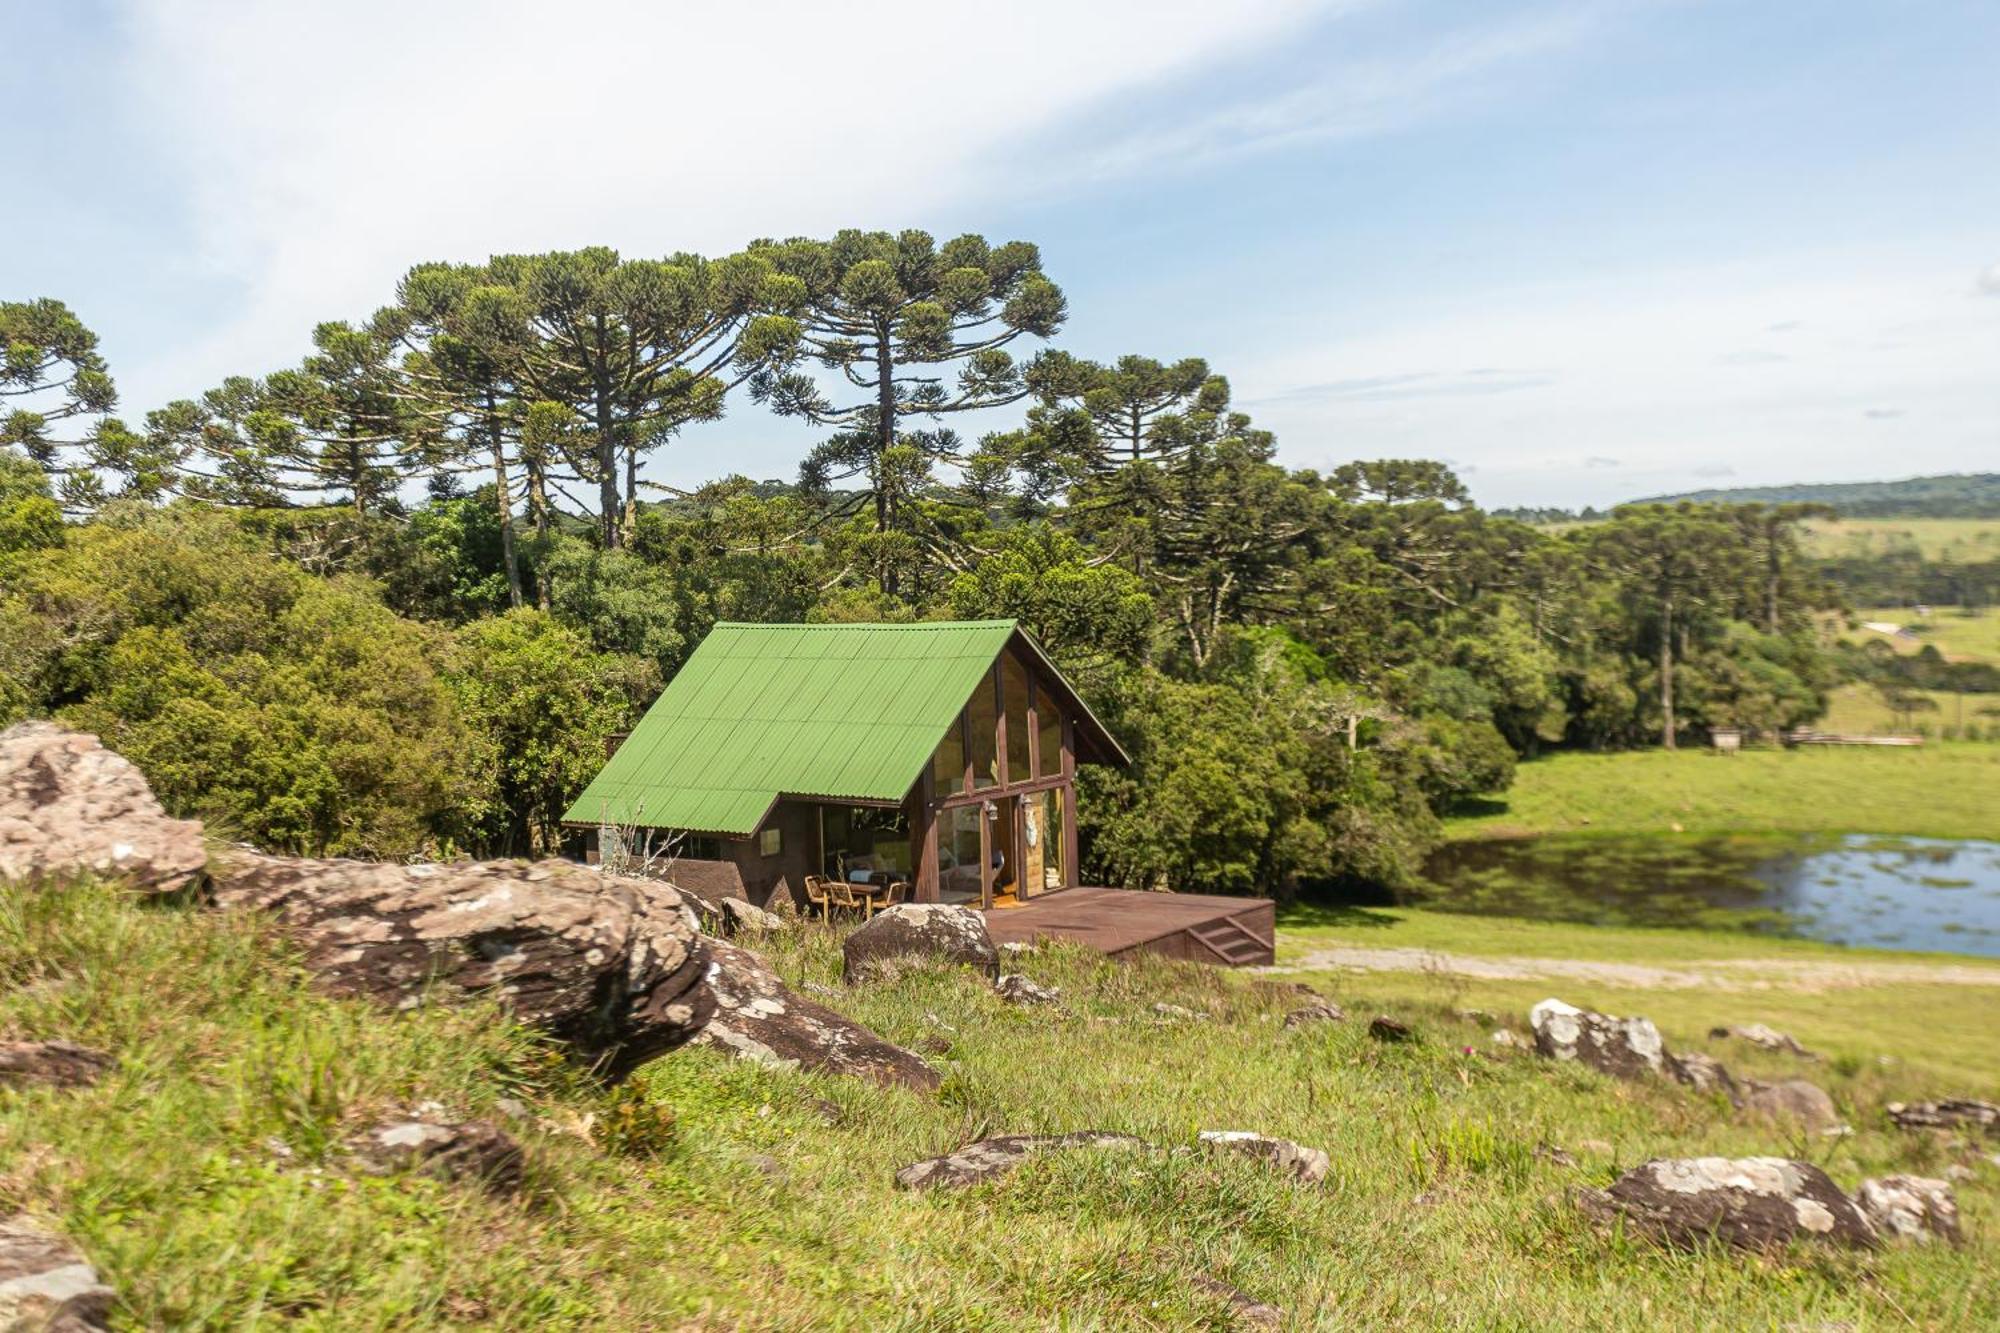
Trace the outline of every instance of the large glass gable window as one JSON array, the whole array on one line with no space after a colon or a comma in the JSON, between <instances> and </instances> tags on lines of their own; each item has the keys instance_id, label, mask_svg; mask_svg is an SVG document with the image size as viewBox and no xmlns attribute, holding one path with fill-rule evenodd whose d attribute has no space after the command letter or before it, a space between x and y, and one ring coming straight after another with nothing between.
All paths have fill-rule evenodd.
<instances>
[{"instance_id":1,"label":"large glass gable window","mask_svg":"<svg viewBox=\"0 0 2000 1333\"><path fill-rule=\"evenodd\" d=\"M1000 663L1000 678L1007 739L1007 781L1017 783L1028 779L1031 773L1028 713L1029 695L1028 675L1021 665L1010 653L1003 656Z\"/></svg>"},{"instance_id":2,"label":"large glass gable window","mask_svg":"<svg viewBox=\"0 0 2000 1333\"><path fill-rule=\"evenodd\" d=\"M998 715L993 680L990 674L982 680L965 709L968 744L971 752L974 788L981 789L996 786L1000 781L997 745Z\"/></svg>"}]
</instances>

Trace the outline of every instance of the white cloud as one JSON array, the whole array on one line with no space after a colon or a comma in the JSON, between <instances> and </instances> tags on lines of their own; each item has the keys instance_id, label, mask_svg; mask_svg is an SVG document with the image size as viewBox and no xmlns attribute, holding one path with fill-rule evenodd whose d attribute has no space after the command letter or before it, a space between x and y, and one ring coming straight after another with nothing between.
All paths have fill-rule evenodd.
<instances>
[{"instance_id":1,"label":"white cloud","mask_svg":"<svg viewBox=\"0 0 2000 1333\"><path fill-rule=\"evenodd\" d=\"M124 68L108 80L190 192L201 265L240 294L218 321L166 357L122 368L132 401L198 389L225 372L271 368L300 354L314 320L363 315L388 298L399 273L418 260L610 243L630 253L733 248L753 237L954 216L1004 183L977 173L992 148L1121 87L1147 84L1267 41L1315 7L1313 0L1257 0L1222 6L1187 0L1023 0L1005 7L884 0L867 8L792 0L741 8L676 4L362 0L247 6L224 0L132 0L125 22Z\"/></svg>"},{"instance_id":2,"label":"white cloud","mask_svg":"<svg viewBox=\"0 0 2000 1333\"><path fill-rule=\"evenodd\" d=\"M1745 484L1776 484L1802 477L1862 479L1982 466L2000 437L2000 387L1992 368L2000 306L1965 301L1960 237L1896 252L1789 253L1726 266L1668 269L1526 288L1458 289L1434 309L1357 313L1360 332L1301 350L1278 350L1236 378L1240 395L1279 437L1283 454L1295 466L1325 467L1355 456L1455 457L1482 467L1478 496L1490 504L1593 503L1682 489L1726 466ZM1450 383L1474 367L1504 363L1541 367L1541 379L1501 395L1326 395L1310 391L1326 383ZM1760 339L1781 333L1784 355L1761 357ZM1616 472L1593 463L1609 455L1621 461ZM1884 404L1922 403L1921 414Z\"/></svg>"},{"instance_id":3,"label":"white cloud","mask_svg":"<svg viewBox=\"0 0 2000 1333\"><path fill-rule=\"evenodd\" d=\"M1982 270L1975 279L1975 288L1980 294L1990 296L2000 296L2000 263L1995 263Z\"/></svg>"}]
</instances>

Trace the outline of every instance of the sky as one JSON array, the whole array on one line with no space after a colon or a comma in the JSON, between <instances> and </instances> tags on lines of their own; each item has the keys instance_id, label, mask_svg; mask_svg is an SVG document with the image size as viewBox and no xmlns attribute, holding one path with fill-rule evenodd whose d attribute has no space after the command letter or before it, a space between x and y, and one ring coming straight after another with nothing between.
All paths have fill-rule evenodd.
<instances>
[{"instance_id":1,"label":"sky","mask_svg":"<svg viewBox=\"0 0 2000 1333\"><path fill-rule=\"evenodd\" d=\"M101 335L129 419L237 373L262 374L299 360L317 321L366 318L414 262L607 244L630 256L732 251L754 237L913 227L1036 242L1072 313L1056 344L1084 356L1206 357L1295 468L1389 456L1445 459L1485 505L1583 506L1688 489L2000 470L2000 5L1943 0L1600 0L1205 0L689 4L433 0L0 2L0 58L16 128L0 166L0 299L61 298ZM656 454L649 474L672 486L723 476L790 477L816 432L740 401Z\"/></svg>"}]
</instances>

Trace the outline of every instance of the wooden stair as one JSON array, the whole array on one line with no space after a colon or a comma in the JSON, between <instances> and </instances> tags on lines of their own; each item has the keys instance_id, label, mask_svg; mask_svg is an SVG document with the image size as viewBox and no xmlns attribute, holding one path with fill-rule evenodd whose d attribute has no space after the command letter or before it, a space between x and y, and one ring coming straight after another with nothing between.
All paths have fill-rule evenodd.
<instances>
[{"instance_id":1,"label":"wooden stair","mask_svg":"<svg viewBox=\"0 0 2000 1333\"><path fill-rule=\"evenodd\" d=\"M1187 934L1211 952L1224 964L1230 966L1262 965L1272 963L1274 956L1273 946L1232 919L1226 918L1189 928Z\"/></svg>"}]
</instances>

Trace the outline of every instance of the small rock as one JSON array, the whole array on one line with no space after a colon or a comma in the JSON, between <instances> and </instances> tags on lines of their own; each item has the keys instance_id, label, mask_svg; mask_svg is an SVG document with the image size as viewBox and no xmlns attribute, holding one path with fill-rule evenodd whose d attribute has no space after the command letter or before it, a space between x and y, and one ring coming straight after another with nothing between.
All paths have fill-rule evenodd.
<instances>
[{"instance_id":1,"label":"small rock","mask_svg":"<svg viewBox=\"0 0 2000 1333\"><path fill-rule=\"evenodd\" d=\"M1949 1129L1965 1127L1978 1128L1990 1134L2000 1134L2000 1105L1976 1099L1957 1098L1913 1103L1890 1103L1885 1110L1895 1124L1906 1129Z\"/></svg>"},{"instance_id":2,"label":"small rock","mask_svg":"<svg viewBox=\"0 0 2000 1333\"><path fill-rule=\"evenodd\" d=\"M812 1110L828 1125L837 1125L843 1122L846 1117L844 1110L838 1103L826 1098L814 1098L810 1104Z\"/></svg>"},{"instance_id":3,"label":"small rock","mask_svg":"<svg viewBox=\"0 0 2000 1333\"><path fill-rule=\"evenodd\" d=\"M921 1053L937 1057L947 1055L951 1049L951 1041L945 1037L933 1035L920 1038L914 1046Z\"/></svg>"},{"instance_id":4,"label":"small rock","mask_svg":"<svg viewBox=\"0 0 2000 1333\"><path fill-rule=\"evenodd\" d=\"M1156 1002L1152 1007L1152 1013L1169 1020L1186 1021L1206 1020L1210 1017L1209 1013L1194 1010L1175 1004L1164 1002Z\"/></svg>"},{"instance_id":5,"label":"small rock","mask_svg":"<svg viewBox=\"0 0 2000 1333\"><path fill-rule=\"evenodd\" d=\"M1864 1180L1855 1198L1862 1212L1879 1231L1889 1237L1925 1242L1938 1237L1955 1244L1962 1238L1953 1186L1943 1180L1905 1175Z\"/></svg>"},{"instance_id":6,"label":"small rock","mask_svg":"<svg viewBox=\"0 0 2000 1333\"><path fill-rule=\"evenodd\" d=\"M1371 1019L1368 1029L1369 1035L1377 1040L1388 1042L1406 1042L1413 1039L1415 1033L1408 1025L1383 1015L1378 1015Z\"/></svg>"},{"instance_id":7,"label":"small rock","mask_svg":"<svg viewBox=\"0 0 2000 1333\"><path fill-rule=\"evenodd\" d=\"M1198 1133L1199 1142L1210 1147L1259 1158L1281 1172L1291 1175L1303 1184L1317 1185L1322 1182L1330 1166L1330 1159L1325 1152L1286 1139L1270 1137L1249 1131L1221 1131L1208 1130Z\"/></svg>"},{"instance_id":8,"label":"small rock","mask_svg":"<svg viewBox=\"0 0 2000 1333\"><path fill-rule=\"evenodd\" d=\"M1665 1048L1657 1028L1646 1018L1621 1018L1576 1008L1552 997L1535 1005L1529 1014L1538 1052L1552 1059L1577 1061L1607 1074L1625 1079L1665 1072Z\"/></svg>"},{"instance_id":9,"label":"small rock","mask_svg":"<svg viewBox=\"0 0 2000 1333\"><path fill-rule=\"evenodd\" d=\"M1295 1009L1286 1015L1283 1022L1284 1029L1293 1029L1311 1024L1345 1021L1346 1016L1340 1006L1330 1001L1320 1000Z\"/></svg>"},{"instance_id":10,"label":"small rock","mask_svg":"<svg viewBox=\"0 0 2000 1333\"><path fill-rule=\"evenodd\" d=\"M895 1183L900 1188L914 1190L967 1187L1009 1173L1034 1154L1045 1151L1084 1148L1131 1149L1148 1147L1145 1141L1129 1135L1104 1131L1078 1131L1064 1134L999 1136L970 1143L951 1153L914 1163L896 1172Z\"/></svg>"},{"instance_id":11,"label":"small rock","mask_svg":"<svg viewBox=\"0 0 2000 1333\"><path fill-rule=\"evenodd\" d=\"M1776 1030L1762 1023L1752 1023L1739 1026L1720 1026L1710 1029L1710 1039L1736 1038L1768 1051L1787 1053L1809 1060L1818 1060L1818 1055L1799 1044L1791 1035Z\"/></svg>"},{"instance_id":12,"label":"small rock","mask_svg":"<svg viewBox=\"0 0 2000 1333\"><path fill-rule=\"evenodd\" d=\"M494 1193L511 1193L521 1188L524 1160L521 1147L511 1136L490 1121L478 1120L442 1123L412 1119L387 1122L365 1132L352 1146L365 1167L381 1174L420 1170L445 1181L474 1181Z\"/></svg>"},{"instance_id":13,"label":"small rock","mask_svg":"<svg viewBox=\"0 0 2000 1333\"><path fill-rule=\"evenodd\" d=\"M783 1179L787 1173L782 1163L773 1155L762 1153L752 1153L745 1159L759 1174L771 1179Z\"/></svg>"},{"instance_id":14,"label":"small rock","mask_svg":"<svg viewBox=\"0 0 2000 1333\"><path fill-rule=\"evenodd\" d=\"M1060 990L1053 988L1043 987L1022 974L1010 973L1001 975L995 985L996 994L1003 1002L1016 1005L1035 1006L1056 1005L1060 999Z\"/></svg>"},{"instance_id":15,"label":"small rock","mask_svg":"<svg viewBox=\"0 0 2000 1333\"><path fill-rule=\"evenodd\" d=\"M1717 1059L1704 1053L1690 1052L1686 1053L1669 1053L1666 1058L1668 1071L1675 1080L1702 1093L1722 1092L1734 1103L1738 1098L1738 1091L1735 1081L1725 1066Z\"/></svg>"},{"instance_id":16,"label":"small rock","mask_svg":"<svg viewBox=\"0 0 2000 1333\"><path fill-rule=\"evenodd\" d=\"M84 1256L65 1239L24 1215L19 1214L0 1220L0 1329L57 1333L99 1333L109 1327L108 1319L117 1294L103 1282Z\"/></svg>"},{"instance_id":17,"label":"small rock","mask_svg":"<svg viewBox=\"0 0 2000 1333\"><path fill-rule=\"evenodd\" d=\"M1810 1130L1827 1130L1841 1125L1840 1116L1829 1095L1816 1085L1804 1080L1793 1079L1774 1083L1748 1081L1744 1083L1740 1106L1747 1115L1773 1120L1793 1120Z\"/></svg>"},{"instance_id":18,"label":"small rock","mask_svg":"<svg viewBox=\"0 0 2000 1333\"><path fill-rule=\"evenodd\" d=\"M1528 1049L1532 1044L1511 1029L1498 1028L1490 1036L1490 1042L1496 1047L1507 1050Z\"/></svg>"},{"instance_id":19,"label":"small rock","mask_svg":"<svg viewBox=\"0 0 2000 1333\"><path fill-rule=\"evenodd\" d=\"M1974 1179L1976 1173L1969 1167L1960 1163L1954 1163L1947 1166L1944 1171L1944 1178L1958 1184Z\"/></svg>"},{"instance_id":20,"label":"small rock","mask_svg":"<svg viewBox=\"0 0 2000 1333\"><path fill-rule=\"evenodd\" d=\"M784 919L741 898L735 897L724 897L717 902L723 933L733 936L781 931L788 927Z\"/></svg>"},{"instance_id":21,"label":"small rock","mask_svg":"<svg viewBox=\"0 0 2000 1333\"><path fill-rule=\"evenodd\" d=\"M1533 1152L1533 1156L1539 1159L1549 1161L1559 1166L1574 1167L1577 1163L1573 1155L1557 1145L1545 1141L1538 1144Z\"/></svg>"},{"instance_id":22,"label":"small rock","mask_svg":"<svg viewBox=\"0 0 2000 1333\"><path fill-rule=\"evenodd\" d=\"M1577 1199L1585 1211L1605 1221L1623 1218L1641 1233L1663 1243L1692 1246L1712 1237L1744 1249L1771 1249L1796 1240L1819 1240L1872 1249L1878 1242L1873 1228L1860 1210L1818 1167L1803 1161L1771 1157L1739 1159L1711 1158L1652 1160L1626 1173L1607 1190L1581 1190Z\"/></svg>"},{"instance_id":23,"label":"small rock","mask_svg":"<svg viewBox=\"0 0 2000 1333\"><path fill-rule=\"evenodd\" d=\"M1279 1329L1283 1324L1286 1314L1281 1308L1256 1300L1232 1285L1210 1275L1198 1274L1188 1278L1190 1286L1226 1305L1238 1327L1256 1329Z\"/></svg>"},{"instance_id":24,"label":"small rock","mask_svg":"<svg viewBox=\"0 0 2000 1333\"><path fill-rule=\"evenodd\" d=\"M992 982L999 977L998 956L981 913L962 906L930 903L896 905L876 915L848 934L843 942L844 978L850 985L883 977L902 962L944 962L972 967Z\"/></svg>"},{"instance_id":25,"label":"small rock","mask_svg":"<svg viewBox=\"0 0 2000 1333\"><path fill-rule=\"evenodd\" d=\"M117 1064L113 1057L103 1052L63 1040L0 1043L0 1088L42 1087L79 1088L93 1085Z\"/></svg>"},{"instance_id":26,"label":"small rock","mask_svg":"<svg viewBox=\"0 0 2000 1333\"><path fill-rule=\"evenodd\" d=\"M1039 946L1033 942L1010 941L999 945L999 951L1011 958L1017 958L1031 956L1039 952Z\"/></svg>"}]
</instances>

